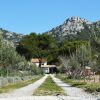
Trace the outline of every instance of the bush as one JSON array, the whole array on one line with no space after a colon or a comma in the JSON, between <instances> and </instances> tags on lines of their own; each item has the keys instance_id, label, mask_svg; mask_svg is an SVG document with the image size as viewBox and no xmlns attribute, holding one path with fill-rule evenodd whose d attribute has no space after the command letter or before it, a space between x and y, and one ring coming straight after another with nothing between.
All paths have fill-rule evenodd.
<instances>
[{"instance_id":1,"label":"bush","mask_svg":"<svg viewBox=\"0 0 100 100\"><path fill-rule=\"evenodd\" d=\"M85 90L85 91L92 92L96 92L94 91L100 92L100 84L95 84L97 83L93 84L88 84L84 86Z\"/></svg>"},{"instance_id":2,"label":"bush","mask_svg":"<svg viewBox=\"0 0 100 100\"><path fill-rule=\"evenodd\" d=\"M33 75L43 74L43 72L41 68L36 66L33 64L31 64L30 67L30 69Z\"/></svg>"},{"instance_id":3,"label":"bush","mask_svg":"<svg viewBox=\"0 0 100 100\"><path fill-rule=\"evenodd\" d=\"M12 46L10 42L6 41L4 41L4 40L1 33L0 34L0 75L3 76L24 76L29 75L27 76L34 74L42 74L42 70L41 69L34 66L35 65L30 66L26 59L24 59L26 58L22 56L17 53L15 48L13 47ZM9 80L10 82L10 79Z\"/></svg>"}]
</instances>

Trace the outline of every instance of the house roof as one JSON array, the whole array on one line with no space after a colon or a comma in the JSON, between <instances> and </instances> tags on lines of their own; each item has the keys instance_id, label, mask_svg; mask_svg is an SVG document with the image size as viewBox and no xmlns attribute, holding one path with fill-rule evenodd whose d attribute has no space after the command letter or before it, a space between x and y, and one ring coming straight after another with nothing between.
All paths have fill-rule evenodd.
<instances>
[{"instance_id":1,"label":"house roof","mask_svg":"<svg viewBox=\"0 0 100 100\"><path fill-rule=\"evenodd\" d=\"M33 63L39 63L39 59L37 58L32 58L31 61ZM47 60L46 59L42 59L42 62L47 62Z\"/></svg>"},{"instance_id":2,"label":"house roof","mask_svg":"<svg viewBox=\"0 0 100 100\"><path fill-rule=\"evenodd\" d=\"M51 68L56 67L56 65L41 65L42 68Z\"/></svg>"}]
</instances>

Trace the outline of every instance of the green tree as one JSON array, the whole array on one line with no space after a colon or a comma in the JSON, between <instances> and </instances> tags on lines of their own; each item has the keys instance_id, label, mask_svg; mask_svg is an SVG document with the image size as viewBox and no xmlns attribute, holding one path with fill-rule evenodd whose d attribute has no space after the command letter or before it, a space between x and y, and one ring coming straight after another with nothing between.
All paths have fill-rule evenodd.
<instances>
[{"instance_id":1,"label":"green tree","mask_svg":"<svg viewBox=\"0 0 100 100\"><path fill-rule=\"evenodd\" d=\"M26 36L23 38L22 39L16 49L20 54L25 56L27 60L28 59L29 60L33 57L40 59L39 60L39 67L41 67L41 62L43 58L47 58L48 56L49 55L55 51L57 47L55 39L49 35L45 34L41 34L31 33L31 34Z\"/></svg>"},{"instance_id":2,"label":"green tree","mask_svg":"<svg viewBox=\"0 0 100 100\"><path fill-rule=\"evenodd\" d=\"M4 40L2 36L2 32L0 32L0 75L4 76L13 75L17 75L17 74L20 70L23 71L27 71L27 68L29 65L25 58L25 57L19 55L15 50L16 49L12 47L11 43L6 40Z\"/></svg>"},{"instance_id":3,"label":"green tree","mask_svg":"<svg viewBox=\"0 0 100 100\"><path fill-rule=\"evenodd\" d=\"M84 71L84 69L86 65L91 67L92 63L91 51L91 47L90 42L86 41L74 41L70 42L66 41L68 42L65 41L61 47L59 54L61 56L59 57L63 65L66 69L66 71L69 77L72 78L77 78L82 75L84 74L82 74Z\"/></svg>"}]
</instances>

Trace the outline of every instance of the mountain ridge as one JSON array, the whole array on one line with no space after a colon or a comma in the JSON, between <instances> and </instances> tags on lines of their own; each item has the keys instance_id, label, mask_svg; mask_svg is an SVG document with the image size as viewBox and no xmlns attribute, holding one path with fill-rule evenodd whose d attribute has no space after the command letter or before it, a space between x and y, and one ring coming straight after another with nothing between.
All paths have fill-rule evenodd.
<instances>
[{"instance_id":1,"label":"mountain ridge","mask_svg":"<svg viewBox=\"0 0 100 100\"><path fill-rule=\"evenodd\" d=\"M0 32L2 33L3 38L5 41L9 41L12 45L13 47L17 47L16 46L20 40L24 35L22 34L20 34L6 30L2 28L0 28Z\"/></svg>"},{"instance_id":2,"label":"mountain ridge","mask_svg":"<svg viewBox=\"0 0 100 100\"><path fill-rule=\"evenodd\" d=\"M86 20L86 19L75 16L71 17L67 19L63 22L64 23L60 25L54 28L53 28L50 30L42 34L47 34L51 35L55 38L56 38L57 41L69 40L78 39L90 39L88 38L93 37L97 38L95 37L100 37L100 21L93 22ZM7 30L0 28L0 32L4 33L3 34L3 38L8 41L10 41L13 45L15 48L16 46L22 37L26 35L15 33L16 32L11 32Z\"/></svg>"},{"instance_id":3,"label":"mountain ridge","mask_svg":"<svg viewBox=\"0 0 100 100\"><path fill-rule=\"evenodd\" d=\"M68 39L70 37L76 37L77 34L82 32L83 30L87 31L85 30L90 31L91 31L93 27L98 28L99 30L100 26L100 21L95 22L91 22L83 18L77 17L71 17L67 19L66 19L62 25L56 26L58 27L53 28L47 32L45 33L51 35L57 39L59 41L63 41L61 40Z\"/></svg>"}]
</instances>

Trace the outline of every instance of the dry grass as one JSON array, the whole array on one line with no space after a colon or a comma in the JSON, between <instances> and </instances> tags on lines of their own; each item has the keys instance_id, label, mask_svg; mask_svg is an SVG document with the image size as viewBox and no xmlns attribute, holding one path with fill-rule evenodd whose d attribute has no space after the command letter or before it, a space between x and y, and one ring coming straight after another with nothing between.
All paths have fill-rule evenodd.
<instances>
[{"instance_id":1,"label":"dry grass","mask_svg":"<svg viewBox=\"0 0 100 100\"><path fill-rule=\"evenodd\" d=\"M59 78L66 83L67 83L75 87L83 88L85 91L90 92L96 92L94 91L100 92L100 82L98 81L94 82L96 83L94 83L93 79L89 80L85 80L85 83L84 80L80 80L76 79L78 80L72 79L67 79L67 77L65 75L61 74L56 76L58 77L56 78ZM97 81L98 79L98 76L94 76L97 77Z\"/></svg>"},{"instance_id":2,"label":"dry grass","mask_svg":"<svg viewBox=\"0 0 100 100\"><path fill-rule=\"evenodd\" d=\"M43 76L36 76L34 77L33 78L33 79L25 81L20 82L15 84L10 84L6 86L0 87L0 93L5 93L13 90L19 88L26 86L29 84L30 84L36 81L42 77Z\"/></svg>"}]
</instances>

